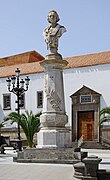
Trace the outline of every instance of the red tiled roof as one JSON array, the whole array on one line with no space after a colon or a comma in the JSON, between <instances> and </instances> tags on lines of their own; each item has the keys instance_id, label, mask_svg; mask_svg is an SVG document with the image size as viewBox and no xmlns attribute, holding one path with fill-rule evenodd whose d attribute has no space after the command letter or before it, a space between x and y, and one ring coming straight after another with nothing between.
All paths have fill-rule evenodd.
<instances>
[{"instance_id":1,"label":"red tiled roof","mask_svg":"<svg viewBox=\"0 0 110 180\"><path fill-rule=\"evenodd\" d=\"M15 71L18 67L19 68L21 72L19 73L23 75L24 74L30 74L43 72L43 70L39 63L40 62L34 62L32 63L18 64L19 65L8 66L0 67L0 77L6 77L10 76L15 75Z\"/></svg>"},{"instance_id":2,"label":"red tiled roof","mask_svg":"<svg viewBox=\"0 0 110 180\"><path fill-rule=\"evenodd\" d=\"M20 54L19 54L12 56L1 58L0 59L0 66L10 66L14 65L19 64L29 63L36 62L40 61L44 59L44 57L37 52L35 51L29 51L31 52L27 52Z\"/></svg>"},{"instance_id":3,"label":"red tiled roof","mask_svg":"<svg viewBox=\"0 0 110 180\"><path fill-rule=\"evenodd\" d=\"M26 53L20 54L13 56L7 57L7 59L4 58L0 59L0 77L5 77L15 75L15 71L17 67L18 68L21 70L21 74L30 74L43 72L43 68L40 66L39 61L43 60L45 58L39 54L35 51L31 51ZM103 52L92 54L90 54L65 58L68 62L69 63L66 68L75 68L88 66L92 66L100 64L105 64L110 63L110 51L106 51L108 52ZM9 60L10 62L7 61Z\"/></svg>"},{"instance_id":4,"label":"red tiled roof","mask_svg":"<svg viewBox=\"0 0 110 180\"><path fill-rule=\"evenodd\" d=\"M71 57L67 58L64 59L67 60L69 63L66 68L75 68L88 66L92 66L102 64L110 63L110 51L105 51L107 52L103 52L91 54L84 55Z\"/></svg>"}]
</instances>

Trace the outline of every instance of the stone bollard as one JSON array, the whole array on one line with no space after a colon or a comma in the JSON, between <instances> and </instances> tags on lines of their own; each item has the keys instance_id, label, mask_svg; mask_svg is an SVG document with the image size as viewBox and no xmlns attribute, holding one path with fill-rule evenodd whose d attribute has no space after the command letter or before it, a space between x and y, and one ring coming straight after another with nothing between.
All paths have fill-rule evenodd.
<instances>
[{"instance_id":1,"label":"stone bollard","mask_svg":"<svg viewBox=\"0 0 110 180\"><path fill-rule=\"evenodd\" d=\"M99 163L100 163L102 159L101 159L96 156L90 156L88 157L83 159L82 161L85 165L85 176L84 180L85 178L88 179L88 178L91 179L97 180L97 174Z\"/></svg>"},{"instance_id":2,"label":"stone bollard","mask_svg":"<svg viewBox=\"0 0 110 180\"><path fill-rule=\"evenodd\" d=\"M89 152L81 152L81 148L75 148L74 151L74 158L78 160L81 160L82 162L82 159L87 157L88 153Z\"/></svg>"},{"instance_id":3,"label":"stone bollard","mask_svg":"<svg viewBox=\"0 0 110 180\"><path fill-rule=\"evenodd\" d=\"M74 167L74 175L72 175L76 178L81 179L84 177L85 173L85 164L81 162L77 163L73 165Z\"/></svg>"}]
</instances>

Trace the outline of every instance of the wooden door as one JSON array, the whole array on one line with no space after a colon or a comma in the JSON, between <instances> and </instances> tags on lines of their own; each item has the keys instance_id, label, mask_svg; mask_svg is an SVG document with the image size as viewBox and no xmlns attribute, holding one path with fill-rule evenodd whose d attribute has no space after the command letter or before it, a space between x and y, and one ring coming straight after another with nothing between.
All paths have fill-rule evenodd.
<instances>
[{"instance_id":1,"label":"wooden door","mask_svg":"<svg viewBox=\"0 0 110 180\"><path fill-rule=\"evenodd\" d=\"M87 127L87 140L92 140L93 139L92 135L93 131L93 128L91 123L89 124L88 122Z\"/></svg>"},{"instance_id":2,"label":"wooden door","mask_svg":"<svg viewBox=\"0 0 110 180\"><path fill-rule=\"evenodd\" d=\"M92 111L86 111L82 112L78 112L78 139L83 135L84 140L87 141L93 140L94 136L94 112Z\"/></svg>"}]
</instances>

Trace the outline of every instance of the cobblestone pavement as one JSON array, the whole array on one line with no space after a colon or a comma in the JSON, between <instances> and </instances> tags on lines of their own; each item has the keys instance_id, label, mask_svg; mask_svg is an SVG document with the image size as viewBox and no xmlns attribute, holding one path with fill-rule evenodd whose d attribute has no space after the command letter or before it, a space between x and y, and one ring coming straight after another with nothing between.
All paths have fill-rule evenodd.
<instances>
[{"instance_id":1,"label":"cobblestone pavement","mask_svg":"<svg viewBox=\"0 0 110 180\"><path fill-rule=\"evenodd\" d=\"M0 153L0 180L75 180L77 179L73 177L73 165L61 164L50 164L24 163L19 163L13 162L13 156L16 156L16 151L14 154L13 150L6 150L6 154L5 155L1 155ZM88 155L96 155L101 158L102 158L102 161L99 167L101 169L106 169L110 170L110 150L100 150L82 149L82 151L87 151L88 153Z\"/></svg>"}]
</instances>

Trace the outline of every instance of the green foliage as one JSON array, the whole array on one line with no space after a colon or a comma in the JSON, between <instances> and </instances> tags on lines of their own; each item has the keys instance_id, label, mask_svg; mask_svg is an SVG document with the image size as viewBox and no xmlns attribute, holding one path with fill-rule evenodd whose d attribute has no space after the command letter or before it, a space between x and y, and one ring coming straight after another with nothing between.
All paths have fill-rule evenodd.
<instances>
[{"instance_id":1,"label":"green foliage","mask_svg":"<svg viewBox=\"0 0 110 180\"><path fill-rule=\"evenodd\" d=\"M105 107L107 108L102 108L104 109L100 110L99 116L100 118L99 125L101 125L105 122L110 122L110 107Z\"/></svg>"},{"instance_id":2,"label":"green foliage","mask_svg":"<svg viewBox=\"0 0 110 180\"><path fill-rule=\"evenodd\" d=\"M3 126L4 128L4 123L2 123L4 122L0 123L0 130Z\"/></svg>"},{"instance_id":3,"label":"green foliage","mask_svg":"<svg viewBox=\"0 0 110 180\"><path fill-rule=\"evenodd\" d=\"M14 122L15 124L15 122L21 126L26 136L28 144L28 145L31 149L33 145L33 138L35 133L39 131L40 121L40 114L42 113L39 113L35 115L34 116L31 110L30 114L27 110L25 114L23 112L21 115L15 112L10 113L4 120L5 122L10 120L12 125Z\"/></svg>"}]
</instances>

